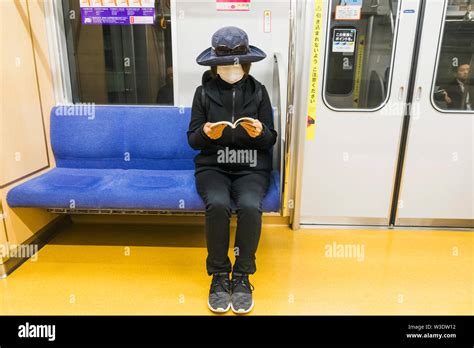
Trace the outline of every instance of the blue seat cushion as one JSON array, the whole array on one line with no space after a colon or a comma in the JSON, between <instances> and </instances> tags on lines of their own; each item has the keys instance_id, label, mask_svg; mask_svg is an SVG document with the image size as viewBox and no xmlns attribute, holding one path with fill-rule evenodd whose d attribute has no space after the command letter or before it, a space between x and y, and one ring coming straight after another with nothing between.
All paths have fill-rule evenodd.
<instances>
[{"instance_id":1,"label":"blue seat cushion","mask_svg":"<svg viewBox=\"0 0 474 348\"><path fill-rule=\"evenodd\" d=\"M11 207L30 207L80 209L125 209L203 211L205 206L195 187L194 169L186 170L107 169L106 169L54 168L48 172L15 187L8 192L7 201ZM269 190L263 202L263 212L278 212L280 207L279 189L280 181L278 171L273 171Z\"/></svg>"}]
</instances>

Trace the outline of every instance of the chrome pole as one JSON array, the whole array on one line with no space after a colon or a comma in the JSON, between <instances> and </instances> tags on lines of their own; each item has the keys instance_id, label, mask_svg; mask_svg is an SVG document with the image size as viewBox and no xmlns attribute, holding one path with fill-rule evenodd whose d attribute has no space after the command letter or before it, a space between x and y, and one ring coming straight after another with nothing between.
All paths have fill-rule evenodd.
<instances>
[{"instance_id":1,"label":"chrome pole","mask_svg":"<svg viewBox=\"0 0 474 348\"><path fill-rule=\"evenodd\" d=\"M290 215L290 224L292 218L289 211L293 206L288 204L290 199L289 192L290 185L289 181L290 177L292 138L293 122L294 89L295 85L295 79L296 45L296 28L297 6L297 0L290 0L289 21L289 39L288 62L287 93L286 112L285 121L284 166L282 184L283 182L283 188L281 197L282 215L286 216Z\"/></svg>"}]
</instances>

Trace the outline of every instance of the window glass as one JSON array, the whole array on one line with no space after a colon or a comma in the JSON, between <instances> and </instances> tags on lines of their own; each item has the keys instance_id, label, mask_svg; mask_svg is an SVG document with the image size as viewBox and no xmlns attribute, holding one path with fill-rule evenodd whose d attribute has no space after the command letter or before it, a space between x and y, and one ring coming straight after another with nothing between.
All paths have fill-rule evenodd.
<instances>
[{"instance_id":1,"label":"window glass","mask_svg":"<svg viewBox=\"0 0 474 348\"><path fill-rule=\"evenodd\" d=\"M127 23L115 24L83 24L81 9L80 5L87 6L95 1L71 0L62 0L73 99L75 103L93 102L99 104L152 104L173 105L173 78L170 11L170 0L150 0L152 10L154 1L154 16L142 17L138 15L129 21L136 24ZM109 20L113 17L111 9L102 8L104 16L110 16ZM118 6L117 3L129 4L134 1L110 1L111 6ZM151 21L155 24L137 24L145 20ZM102 7L108 1L99 1ZM140 6L147 1L139 1Z\"/></svg>"},{"instance_id":2,"label":"window glass","mask_svg":"<svg viewBox=\"0 0 474 348\"><path fill-rule=\"evenodd\" d=\"M388 85L391 73L391 65L398 8L398 1L386 0L339 0L331 2L331 10L330 29L328 33L328 46L326 52L325 99L329 106L339 109L375 109L384 103L388 96Z\"/></svg>"},{"instance_id":3,"label":"window glass","mask_svg":"<svg viewBox=\"0 0 474 348\"><path fill-rule=\"evenodd\" d=\"M471 1L467 0L448 1L444 26L444 30L439 57L434 89L433 90L433 98L435 105L440 109L445 110L474 111L474 87L473 83L474 53L474 25L472 9L470 5Z\"/></svg>"}]
</instances>

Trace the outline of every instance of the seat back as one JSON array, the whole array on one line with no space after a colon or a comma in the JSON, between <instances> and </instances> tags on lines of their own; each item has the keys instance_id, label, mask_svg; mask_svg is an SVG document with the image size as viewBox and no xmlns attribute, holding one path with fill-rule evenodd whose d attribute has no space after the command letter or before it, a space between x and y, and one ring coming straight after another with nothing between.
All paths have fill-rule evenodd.
<instances>
[{"instance_id":1,"label":"seat back","mask_svg":"<svg viewBox=\"0 0 474 348\"><path fill-rule=\"evenodd\" d=\"M193 160L198 151L193 150L188 144L186 135L191 115L191 108L169 107L155 107L95 106L87 110L79 105L54 107L51 112L51 142L56 161L57 167L80 168L97 168L175 170L186 169L195 169Z\"/></svg>"}]
</instances>

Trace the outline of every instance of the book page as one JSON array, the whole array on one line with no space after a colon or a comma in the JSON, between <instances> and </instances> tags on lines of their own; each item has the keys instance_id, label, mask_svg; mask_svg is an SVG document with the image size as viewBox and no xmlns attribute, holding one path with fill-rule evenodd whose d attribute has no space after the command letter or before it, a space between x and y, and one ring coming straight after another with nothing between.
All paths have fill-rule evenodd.
<instances>
[{"instance_id":1,"label":"book page","mask_svg":"<svg viewBox=\"0 0 474 348\"><path fill-rule=\"evenodd\" d=\"M234 122L235 126L235 127L240 123L244 122L249 123L253 123L255 119L250 117L243 117Z\"/></svg>"},{"instance_id":2,"label":"book page","mask_svg":"<svg viewBox=\"0 0 474 348\"><path fill-rule=\"evenodd\" d=\"M242 117L234 122L233 125L231 122L227 121L222 121L216 122L210 127L226 126L230 126L230 127L235 129L240 123L254 123L252 122L256 119L249 117Z\"/></svg>"},{"instance_id":3,"label":"book page","mask_svg":"<svg viewBox=\"0 0 474 348\"><path fill-rule=\"evenodd\" d=\"M252 122L256 120L256 118L248 117L242 117L240 118L236 121L233 123L236 125L241 122L247 122L254 123Z\"/></svg>"},{"instance_id":4,"label":"book page","mask_svg":"<svg viewBox=\"0 0 474 348\"><path fill-rule=\"evenodd\" d=\"M235 127L231 122L227 121L221 121L217 122L211 125L211 128L214 127L225 125L223 126L229 126L233 128L235 128Z\"/></svg>"}]
</instances>

